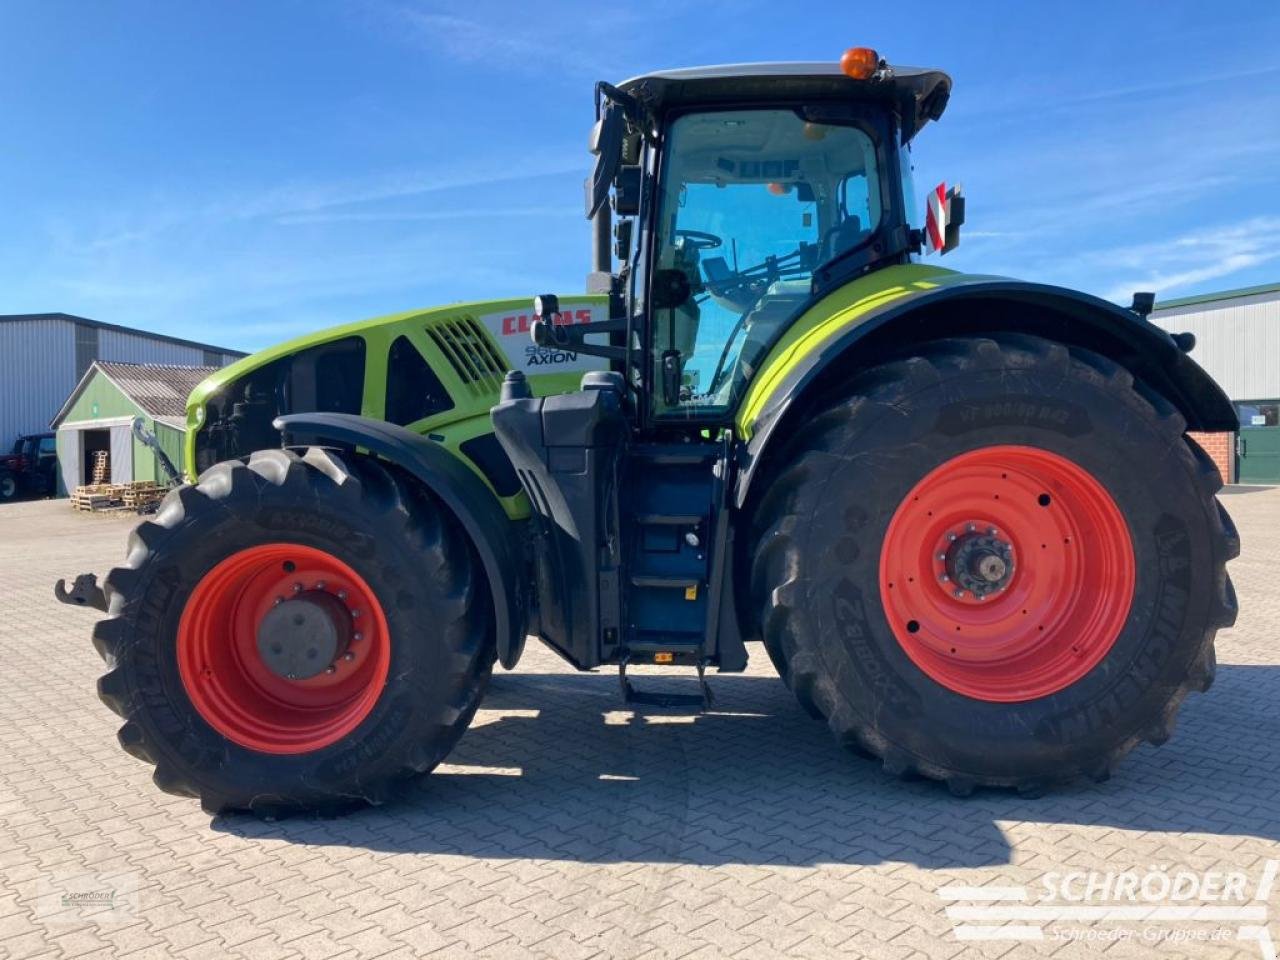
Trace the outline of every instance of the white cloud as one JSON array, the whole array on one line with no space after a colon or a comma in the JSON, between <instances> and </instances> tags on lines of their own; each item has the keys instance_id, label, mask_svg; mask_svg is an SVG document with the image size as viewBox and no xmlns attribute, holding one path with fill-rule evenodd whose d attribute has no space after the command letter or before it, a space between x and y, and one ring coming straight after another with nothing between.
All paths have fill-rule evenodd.
<instances>
[{"instance_id":1,"label":"white cloud","mask_svg":"<svg viewBox=\"0 0 1280 960\"><path fill-rule=\"evenodd\" d=\"M1225 277L1242 270L1280 259L1275 239L1280 232L1280 217L1254 217L1236 224L1189 232L1169 240L1106 249L1089 254L1086 259L1107 270L1113 276L1122 270L1125 280L1113 283L1104 294L1108 299L1125 300L1135 290L1154 290L1163 298L1196 284Z\"/></svg>"},{"instance_id":2,"label":"white cloud","mask_svg":"<svg viewBox=\"0 0 1280 960\"><path fill-rule=\"evenodd\" d=\"M390 222L425 222L443 220L457 220L536 217L541 218L584 217L582 207L561 207L539 206L535 207L490 208L470 208L410 211L402 210L313 212L283 215L275 219L275 223L282 225L298 225L355 222L381 223Z\"/></svg>"},{"instance_id":3,"label":"white cloud","mask_svg":"<svg viewBox=\"0 0 1280 960\"><path fill-rule=\"evenodd\" d=\"M405 31L403 37L462 64L483 64L497 72L531 72L593 80L614 74L617 64L606 57L594 55L591 51L609 51L611 42L642 17L639 11L626 6L617 7L585 6L578 12L562 11L559 18L541 16L533 7L519 15L501 7L489 10L474 2L467 4L465 14L422 9L410 4L399 4L386 8L392 20ZM564 19L575 21L575 40L568 46L562 24ZM567 48L572 50L572 56L563 56Z\"/></svg>"}]
</instances>

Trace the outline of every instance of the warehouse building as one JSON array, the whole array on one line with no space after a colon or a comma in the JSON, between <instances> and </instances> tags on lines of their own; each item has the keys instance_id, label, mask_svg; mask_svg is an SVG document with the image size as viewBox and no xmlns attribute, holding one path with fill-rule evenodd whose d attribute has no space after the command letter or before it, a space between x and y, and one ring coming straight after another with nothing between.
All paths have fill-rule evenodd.
<instances>
[{"instance_id":1,"label":"warehouse building","mask_svg":"<svg viewBox=\"0 0 1280 960\"><path fill-rule=\"evenodd\" d=\"M187 396L217 367L117 363L94 361L49 425L55 430L60 494L69 493L79 486L100 481L117 485L149 480L164 485L171 479L155 449L139 440L132 429L135 419L140 420L144 433L154 435L157 445L172 466L181 472Z\"/></svg>"},{"instance_id":2,"label":"warehouse building","mask_svg":"<svg viewBox=\"0 0 1280 960\"><path fill-rule=\"evenodd\" d=\"M221 367L246 354L220 347L113 325L62 313L0 315L0 450L10 450L17 436L48 431L51 421L95 361Z\"/></svg>"},{"instance_id":3,"label":"warehouse building","mask_svg":"<svg viewBox=\"0 0 1280 960\"><path fill-rule=\"evenodd\" d=\"M1190 331L1197 341L1191 356L1218 382L1235 405L1241 424L1240 433L1203 435L1196 437L1217 462L1227 482L1280 484L1280 283L1158 302L1150 320L1170 332Z\"/></svg>"}]
</instances>

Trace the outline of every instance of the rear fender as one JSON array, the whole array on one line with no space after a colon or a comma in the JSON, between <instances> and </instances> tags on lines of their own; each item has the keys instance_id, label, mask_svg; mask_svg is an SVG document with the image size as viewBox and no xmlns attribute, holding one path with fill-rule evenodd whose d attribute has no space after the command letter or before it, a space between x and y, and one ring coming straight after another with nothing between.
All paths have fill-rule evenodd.
<instances>
[{"instance_id":1,"label":"rear fender","mask_svg":"<svg viewBox=\"0 0 1280 960\"><path fill-rule=\"evenodd\" d=\"M774 379L767 396L757 400L739 426L746 443L736 494L736 504L743 507L774 435L788 437L815 399L827 397L860 370L903 354L912 344L948 337L1000 332L1021 332L1092 350L1121 364L1146 386L1167 398L1185 418L1189 431L1234 431L1239 423L1233 406L1221 388L1181 349L1170 334L1131 311L1087 294L1059 287L998 278L951 276L926 289L913 290L852 317L805 352L786 358L786 369L770 371Z\"/></svg>"},{"instance_id":2,"label":"rear fender","mask_svg":"<svg viewBox=\"0 0 1280 960\"><path fill-rule=\"evenodd\" d=\"M272 425L283 433L286 444L316 442L366 450L404 469L437 496L461 523L481 563L492 596L498 659L505 668L513 668L523 649L526 630L527 609L523 555L519 537L522 524L509 519L492 491L458 457L437 443L398 425L350 414L316 412L285 415L274 420Z\"/></svg>"}]
</instances>

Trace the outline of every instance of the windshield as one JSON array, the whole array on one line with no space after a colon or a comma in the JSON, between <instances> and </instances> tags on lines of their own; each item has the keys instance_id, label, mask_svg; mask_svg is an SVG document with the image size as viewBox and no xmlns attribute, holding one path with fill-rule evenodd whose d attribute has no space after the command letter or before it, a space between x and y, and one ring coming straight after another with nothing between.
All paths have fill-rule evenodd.
<instances>
[{"instance_id":1,"label":"windshield","mask_svg":"<svg viewBox=\"0 0 1280 960\"><path fill-rule=\"evenodd\" d=\"M815 268L867 242L879 225L882 211L874 141L859 127L806 122L793 108L692 113L676 119L667 134L658 211L655 267L685 272L694 295L679 308L655 310L653 343L655 379L664 355L680 354L680 398L656 396L657 414L704 417L730 405L735 394L750 377L764 347L808 297Z\"/></svg>"}]
</instances>

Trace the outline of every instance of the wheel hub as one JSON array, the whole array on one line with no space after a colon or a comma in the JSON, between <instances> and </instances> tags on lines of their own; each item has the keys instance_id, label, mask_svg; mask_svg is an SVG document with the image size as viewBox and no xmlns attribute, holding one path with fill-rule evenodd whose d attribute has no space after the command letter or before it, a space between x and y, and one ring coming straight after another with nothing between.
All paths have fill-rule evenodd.
<instances>
[{"instance_id":1,"label":"wheel hub","mask_svg":"<svg viewBox=\"0 0 1280 960\"><path fill-rule=\"evenodd\" d=\"M340 599L320 589L313 589L278 603L262 617L257 632L258 651L265 665L277 676L290 680L302 680L317 676L333 667L337 659L348 650L354 631L351 613Z\"/></svg>"},{"instance_id":2,"label":"wheel hub","mask_svg":"<svg viewBox=\"0 0 1280 960\"><path fill-rule=\"evenodd\" d=\"M942 586L950 585L960 599L970 596L980 601L1007 588L1012 579L1016 567L1012 543L1000 536L997 528L989 527L983 532L976 532L976 525L971 523L966 526L966 532L956 535L942 555L946 574Z\"/></svg>"}]
</instances>

